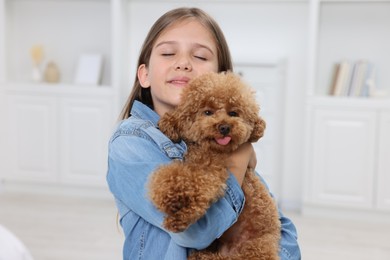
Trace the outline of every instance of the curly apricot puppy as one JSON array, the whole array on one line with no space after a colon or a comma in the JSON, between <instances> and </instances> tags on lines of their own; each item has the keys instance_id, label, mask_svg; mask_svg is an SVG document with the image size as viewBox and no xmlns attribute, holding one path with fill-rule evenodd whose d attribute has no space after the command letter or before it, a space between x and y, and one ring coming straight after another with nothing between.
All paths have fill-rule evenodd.
<instances>
[{"instance_id":1,"label":"curly apricot puppy","mask_svg":"<svg viewBox=\"0 0 390 260\"><path fill-rule=\"evenodd\" d=\"M182 232L202 217L213 202L224 196L228 174L226 160L230 153L246 142L255 142L262 137L265 127L265 123L259 116L259 107L255 101L254 92L242 82L240 78L232 73L209 73L192 80L182 93L181 104L173 111L164 115L159 122L159 128L164 133L174 142L185 141L188 147L183 161L175 161L167 165L159 167L151 177L149 185L150 198L156 207L166 214L163 225L168 230L174 232ZM204 259L271 260L278 259L278 248L280 236L280 224L277 208L267 189L253 170L248 168L242 186L246 201L244 208L237 221L226 233L204 250L196 251L190 255L188 259Z\"/></svg>"}]
</instances>

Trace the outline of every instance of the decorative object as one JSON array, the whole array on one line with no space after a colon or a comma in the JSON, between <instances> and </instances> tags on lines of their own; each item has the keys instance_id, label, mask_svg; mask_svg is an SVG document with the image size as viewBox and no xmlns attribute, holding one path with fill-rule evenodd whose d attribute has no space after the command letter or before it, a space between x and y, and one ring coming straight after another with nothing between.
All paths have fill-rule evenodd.
<instances>
[{"instance_id":1,"label":"decorative object","mask_svg":"<svg viewBox=\"0 0 390 260\"><path fill-rule=\"evenodd\" d=\"M99 85L101 81L102 68L103 64L103 58L101 54L82 54L79 59L77 66L74 83L76 84L87 85Z\"/></svg>"},{"instance_id":2,"label":"decorative object","mask_svg":"<svg viewBox=\"0 0 390 260\"><path fill-rule=\"evenodd\" d=\"M60 79L60 74L58 66L53 62L52 61L48 63L45 70L44 75L45 82L52 83L58 83Z\"/></svg>"},{"instance_id":3,"label":"decorative object","mask_svg":"<svg viewBox=\"0 0 390 260\"><path fill-rule=\"evenodd\" d=\"M41 69L40 67L43 60L43 49L42 45L34 45L30 50L30 54L33 62L32 75L32 80L35 82L41 82L42 80L42 74Z\"/></svg>"}]
</instances>

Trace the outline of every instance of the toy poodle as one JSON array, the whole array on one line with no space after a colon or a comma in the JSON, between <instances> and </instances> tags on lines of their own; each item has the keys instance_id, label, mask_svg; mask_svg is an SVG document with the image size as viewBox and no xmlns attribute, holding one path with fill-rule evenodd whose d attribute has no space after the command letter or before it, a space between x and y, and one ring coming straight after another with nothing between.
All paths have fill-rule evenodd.
<instances>
[{"instance_id":1,"label":"toy poodle","mask_svg":"<svg viewBox=\"0 0 390 260\"><path fill-rule=\"evenodd\" d=\"M213 203L224 196L229 175L227 163L228 156L242 144L246 142L255 142L263 136L265 125L264 120L259 117L259 107L255 99L254 91L237 76L231 72L225 73L208 73L194 79L182 91L181 102L174 111L165 114L160 120L158 125L161 131L174 142L184 141L187 145L187 150L183 160L176 160L166 165L159 167L149 180L149 193L151 200L156 207L165 214L163 226L170 232L182 232L202 217ZM203 259L272 260L279 259L278 253L280 234L280 223L276 205L268 190L254 171L254 169L248 168L242 186L245 197L245 205L238 219L221 237L217 239L206 249L192 252L188 259Z\"/></svg>"}]
</instances>

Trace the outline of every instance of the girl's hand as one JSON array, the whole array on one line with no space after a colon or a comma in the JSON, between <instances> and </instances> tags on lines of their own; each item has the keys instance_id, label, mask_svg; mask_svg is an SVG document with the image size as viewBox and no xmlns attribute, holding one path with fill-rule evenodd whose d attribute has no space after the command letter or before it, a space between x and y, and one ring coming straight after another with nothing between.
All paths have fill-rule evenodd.
<instances>
[{"instance_id":1,"label":"girl's hand","mask_svg":"<svg viewBox=\"0 0 390 260\"><path fill-rule=\"evenodd\" d=\"M232 153L228 159L228 165L227 165L229 170L236 178L240 185L242 184L243 179L244 179L247 168L255 168L257 163L256 154L255 152L252 144L248 142L241 145L237 150Z\"/></svg>"}]
</instances>

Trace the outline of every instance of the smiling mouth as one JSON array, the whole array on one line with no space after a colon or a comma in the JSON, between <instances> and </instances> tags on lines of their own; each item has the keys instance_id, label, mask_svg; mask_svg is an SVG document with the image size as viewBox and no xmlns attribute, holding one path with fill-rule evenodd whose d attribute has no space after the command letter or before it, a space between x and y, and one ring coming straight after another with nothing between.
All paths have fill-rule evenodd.
<instances>
[{"instance_id":1,"label":"smiling mouth","mask_svg":"<svg viewBox=\"0 0 390 260\"><path fill-rule=\"evenodd\" d=\"M188 81L186 80L172 80L167 82L174 85L181 85L179 86L187 85L188 83Z\"/></svg>"},{"instance_id":2,"label":"smiling mouth","mask_svg":"<svg viewBox=\"0 0 390 260\"><path fill-rule=\"evenodd\" d=\"M188 85L188 84L190 80L190 78L183 76L175 76L177 77L173 77L167 81L170 84L177 86L184 86Z\"/></svg>"}]
</instances>

